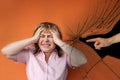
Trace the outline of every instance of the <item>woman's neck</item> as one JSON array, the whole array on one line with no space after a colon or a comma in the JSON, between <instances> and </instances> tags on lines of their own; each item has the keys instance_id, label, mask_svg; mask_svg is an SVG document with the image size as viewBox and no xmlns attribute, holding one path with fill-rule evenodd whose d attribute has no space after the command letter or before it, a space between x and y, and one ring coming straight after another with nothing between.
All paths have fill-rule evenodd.
<instances>
[{"instance_id":1,"label":"woman's neck","mask_svg":"<svg viewBox=\"0 0 120 80\"><path fill-rule=\"evenodd\" d=\"M45 59L47 63L49 59L49 58L51 54L52 53L43 53L45 54Z\"/></svg>"}]
</instances>

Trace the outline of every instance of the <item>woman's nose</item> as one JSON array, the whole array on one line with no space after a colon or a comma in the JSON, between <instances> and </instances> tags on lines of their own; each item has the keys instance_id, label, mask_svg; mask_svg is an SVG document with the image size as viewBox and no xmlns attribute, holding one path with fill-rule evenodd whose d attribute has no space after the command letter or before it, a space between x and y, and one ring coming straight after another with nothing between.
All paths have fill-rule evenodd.
<instances>
[{"instance_id":1,"label":"woman's nose","mask_svg":"<svg viewBox=\"0 0 120 80\"><path fill-rule=\"evenodd\" d=\"M48 41L48 37L46 37L45 36L44 41Z\"/></svg>"}]
</instances>

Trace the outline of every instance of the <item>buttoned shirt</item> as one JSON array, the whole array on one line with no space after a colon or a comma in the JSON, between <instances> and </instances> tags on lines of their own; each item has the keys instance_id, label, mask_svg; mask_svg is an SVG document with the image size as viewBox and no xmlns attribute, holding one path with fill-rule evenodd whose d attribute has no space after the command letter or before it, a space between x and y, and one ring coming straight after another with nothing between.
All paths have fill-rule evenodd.
<instances>
[{"instance_id":1,"label":"buttoned shirt","mask_svg":"<svg viewBox=\"0 0 120 80\"><path fill-rule=\"evenodd\" d=\"M68 56L66 53L62 53L64 54L60 57L59 58L57 50L54 50L51 54L48 60L48 62L46 62L44 53L40 51L37 52L39 53L33 54L33 50L29 48L28 48L26 49L25 49L19 53L18 53L16 57L17 57L17 62L22 62L26 64L26 71L28 79L29 80L66 80L67 73L68 67L68 66L71 67L70 61Z\"/></svg>"}]
</instances>

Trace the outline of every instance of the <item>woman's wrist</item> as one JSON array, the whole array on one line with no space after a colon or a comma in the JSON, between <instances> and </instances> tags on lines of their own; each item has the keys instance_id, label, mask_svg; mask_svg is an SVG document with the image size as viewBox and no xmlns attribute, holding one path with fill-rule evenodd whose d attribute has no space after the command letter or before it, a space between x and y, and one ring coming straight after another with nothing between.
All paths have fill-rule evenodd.
<instances>
[{"instance_id":1,"label":"woman's wrist","mask_svg":"<svg viewBox=\"0 0 120 80\"><path fill-rule=\"evenodd\" d=\"M59 47L62 47L67 44L61 40L57 40L56 43Z\"/></svg>"},{"instance_id":2,"label":"woman's wrist","mask_svg":"<svg viewBox=\"0 0 120 80\"><path fill-rule=\"evenodd\" d=\"M31 40L32 43L37 43L38 41L39 40L34 37L32 37Z\"/></svg>"}]
</instances>

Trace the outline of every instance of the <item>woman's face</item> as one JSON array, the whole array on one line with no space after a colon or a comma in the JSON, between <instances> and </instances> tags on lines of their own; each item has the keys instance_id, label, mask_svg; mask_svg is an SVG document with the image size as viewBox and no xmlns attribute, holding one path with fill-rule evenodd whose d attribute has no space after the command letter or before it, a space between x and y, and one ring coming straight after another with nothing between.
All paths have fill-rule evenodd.
<instances>
[{"instance_id":1,"label":"woman's face","mask_svg":"<svg viewBox=\"0 0 120 80\"><path fill-rule=\"evenodd\" d=\"M48 30L47 32L43 31L42 33L41 31L39 42L39 44L38 44L42 52L43 51L45 53L50 53L55 49L56 45L54 42L53 37L53 36Z\"/></svg>"}]
</instances>

